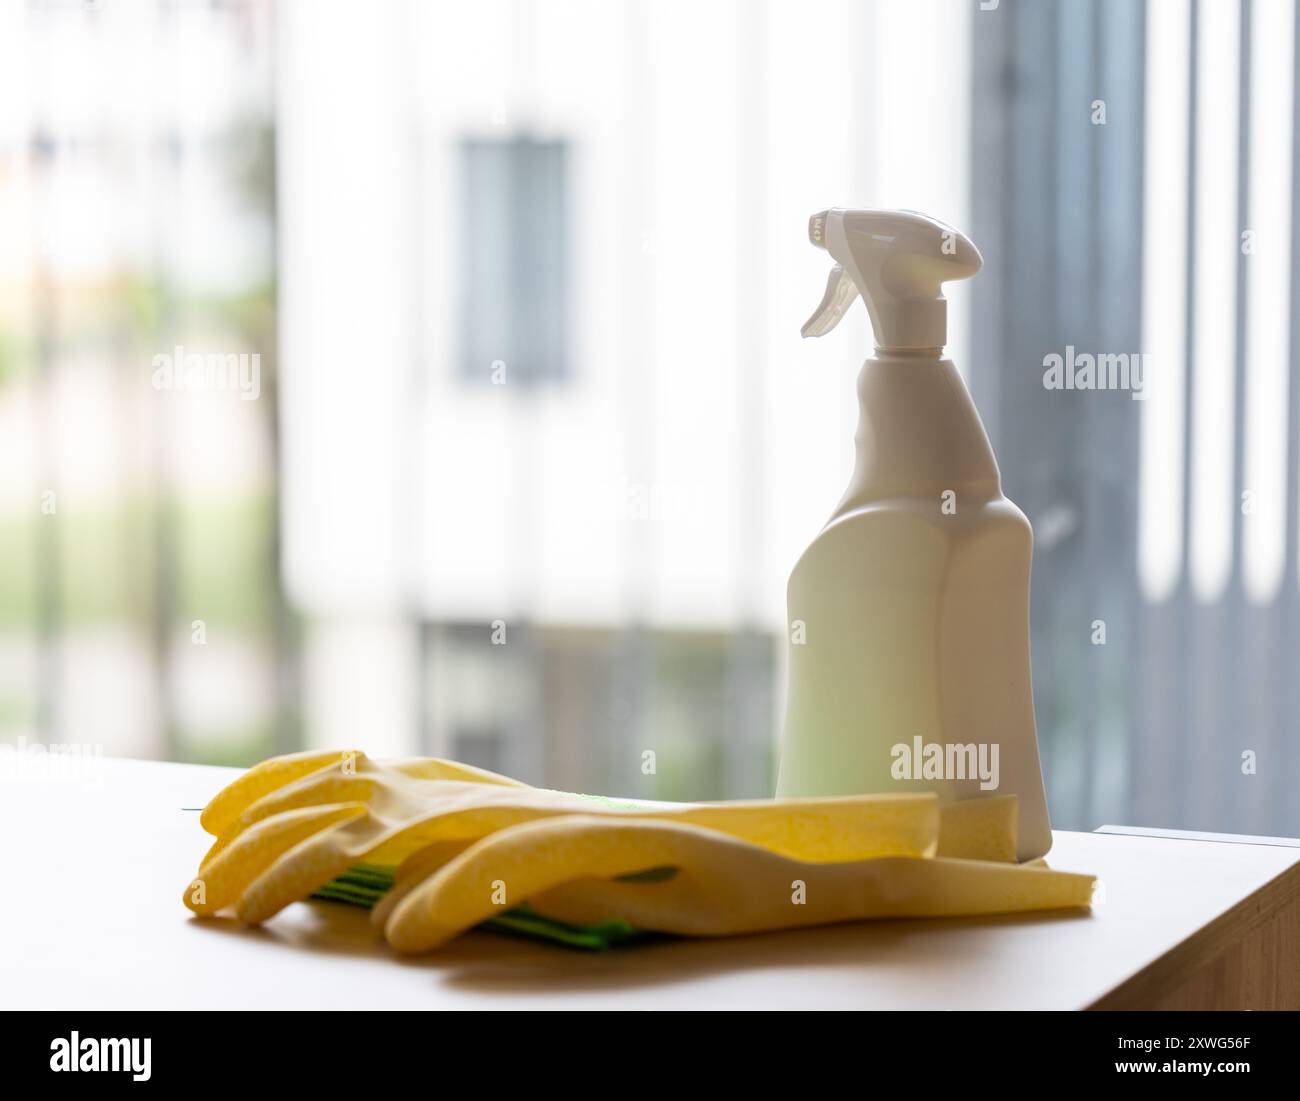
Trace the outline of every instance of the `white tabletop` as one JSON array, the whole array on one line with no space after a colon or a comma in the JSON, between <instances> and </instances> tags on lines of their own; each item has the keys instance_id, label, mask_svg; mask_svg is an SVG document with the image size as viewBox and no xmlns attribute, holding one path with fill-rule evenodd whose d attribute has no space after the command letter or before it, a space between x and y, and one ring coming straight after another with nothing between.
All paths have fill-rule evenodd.
<instances>
[{"instance_id":1,"label":"white tabletop","mask_svg":"<svg viewBox=\"0 0 1300 1101\"><path fill-rule=\"evenodd\" d=\"M236 770L132 761L104 761L98 773L82 779L8 778L0 781L0 835L8 884L0 920L0 1006L7 1008L330 1008L1082 1008L1192 944L1242 901L1300 875L1300 848L1173 838L1056 832L1051 866L1101 875L1105 898L1091 913L984 919L891 920L720 940L666 940L590 954L478 931L421 960L390 953L360 909L320 901L294 905L260 930L243 929L232 920L195 920L180 900L208 843L196 813Z\"/></svg>"}]
</instances>

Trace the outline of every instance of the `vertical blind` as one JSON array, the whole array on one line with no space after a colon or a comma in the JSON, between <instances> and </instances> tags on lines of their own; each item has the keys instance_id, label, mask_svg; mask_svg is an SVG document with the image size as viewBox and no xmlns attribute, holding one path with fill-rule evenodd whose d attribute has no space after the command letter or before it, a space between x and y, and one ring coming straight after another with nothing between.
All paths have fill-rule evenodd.
<instances>
[{"instance_id":1,"label":"vertical blind","mask_svg":"<svg viewBox=\"0 0 1300 1101\"><path fill-rule=\"evenodd\" d=\"M976 289L976 399L990 406L1008 493L1025 507L1037 531L1033 607L1036 700L1054 816L1060 825L1088 827L1107 821L1237 832L1295 834L1300 824L1291 782L1297 768L1298 472L1294 289L1296 18L1292 0L1149 0L1146 4L1064 2L1058 5L1016 5L995 18L976 18L973 118L975 228L990 260L985 287ZM1045 390L1040 376L1043 357L1068 346L1095 354L1141 353L1144 394Z\"/></svg>"}]
</instances>

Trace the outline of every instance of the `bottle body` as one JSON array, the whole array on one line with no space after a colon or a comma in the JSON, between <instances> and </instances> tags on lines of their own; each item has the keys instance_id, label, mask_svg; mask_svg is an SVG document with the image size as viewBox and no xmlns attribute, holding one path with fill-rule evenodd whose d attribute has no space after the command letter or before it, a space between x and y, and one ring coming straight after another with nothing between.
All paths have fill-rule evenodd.
<instances>
[{"instance_id":1,"label":"bottle body","mask_svg":"<svg viewBox=\"0 0 1300 1101\"><path fill-rule=\"evenodd\" d=\"M789 688L777 795L785 797L921 790L936 791L943 800L1015 794L1019 809L1018 858L1041 857L1052 844L1034 725L1028 630L1032 531L1022 512L1002 495L996 464L974 406L954 366L936 355L882 355L867 361L858 383L861 410L854 477L836 513L797 562L789 581Z\"/></svg>"}]
</instances>

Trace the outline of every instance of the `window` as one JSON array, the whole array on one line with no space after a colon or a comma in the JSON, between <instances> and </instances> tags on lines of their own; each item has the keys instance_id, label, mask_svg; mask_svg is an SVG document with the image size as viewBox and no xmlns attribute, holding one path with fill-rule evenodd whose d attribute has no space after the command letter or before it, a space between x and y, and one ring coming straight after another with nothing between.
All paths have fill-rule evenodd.
<instances>
[{"instance_id":1,"label":"window","mask_svg":"<svg viewBox=\"0 0 1300 1101\"><path fill-rule=\"evenodd\" d=\"M565 143L518 136L505 140L467 138L460 146L460 374L466 381L537 383L562 379L567 374L567 220L566 216L567 152Z\"/></svg>"}]
</instances>

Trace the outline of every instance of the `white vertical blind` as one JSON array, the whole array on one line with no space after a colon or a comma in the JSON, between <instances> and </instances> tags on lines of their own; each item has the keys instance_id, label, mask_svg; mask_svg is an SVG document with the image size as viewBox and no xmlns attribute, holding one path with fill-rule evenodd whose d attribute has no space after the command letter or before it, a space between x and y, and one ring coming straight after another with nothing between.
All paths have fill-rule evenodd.
<instances>
[{"instance_id":1,"label":"white vertical blind","mask_svg":"<svg viewBox=\"0 0 1300 1101\"><path fill-rule=\"evenodd\" d=\"M1295 8L1292 0L1270 0L1252 5L1250 49L1249 158L1247 225L1253 240L1253 251L1248 255L1245 342L1246 391L1245 395L1244 490L1252 495L1254 508L1243 517L1243 582L1247 596L1254 602L1267 602L1277 593L1285 566L1290 297L1292 165Z\"/></svg>"},{"instance_id":2,"label":"white vertical blind","mask_svg":"<svg viewBox=\"0 0 1300 1101\"><path fill-rule=\"evenodd\" d=\"M1146 397L1142 406L1138 532L1140 581L1147 599L1162 601L1175 590L1182 563L1184 408L1186 377L1186 312L1188 184L1188 113L1190 108L1191 0L1150 0L1147 10L1142 305L1142 351L1147 357Z\"/></svg>"},{"instance_id":3,"label":"white vertical blind","mask_svg":"<svg viewBox=\"0 0 1300 1101\"><path fill-rule=\"evenodd\" d=\"M1191 0L1152 0L1147 8L1142 347L1148 358L1147 396L1142 413L1139 530L1139 573L1144 596L1156 602L1171 596L1182 574L1184 477L1190 511L1186 555L1191 591L1202 603L1220 599L1232 573L1234 512L1242 511L1241 575L1245 594L1253 603L1268 603L1280 588L1286 553L1286 521L1295 8L1294 0L1268 0L1252 6L1247 77L1249 142L1245 225L1239 224L1241 6L1238 0L1200 0L1195 60L1195 178L1189 179L1188 119L1192 76ZM1243 401L1242 500L1235 496L1234 414L1237 400ZM1237 308L1244 312L1244 394L1235 393ZM1238 307L1237 263L1245 250L1246 298ZM1189 195L1195 195L1191 236L1195 243L1194 272L1186 234ZM1188 423L1186 395L1188 358L1196 364ZM1185 302L1189 277L1193 287L1190 347ZM1191 431L1190 466L1183 468L1186 432Z\"/></svg>"},{"instance_id":4,"label":"white vertical blind","mask_svg":"<svg viewBox=\"0 0 1300 1101\"><path fill-rule=\"evenodd\" d=\"M1202 0L1198 8L1194 238L1193 359L1190 556L1191 589L1198 600L1210 602L1221 596L1231 572L1234 498L1234 416L1237 297L1236 280L1240 241L1238 221L1240 6L1237 0Z\"/></svg>"}]
</instances>

